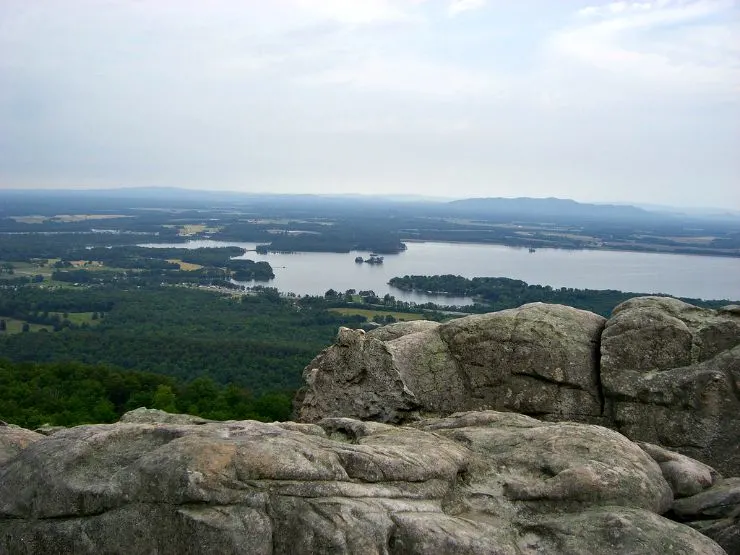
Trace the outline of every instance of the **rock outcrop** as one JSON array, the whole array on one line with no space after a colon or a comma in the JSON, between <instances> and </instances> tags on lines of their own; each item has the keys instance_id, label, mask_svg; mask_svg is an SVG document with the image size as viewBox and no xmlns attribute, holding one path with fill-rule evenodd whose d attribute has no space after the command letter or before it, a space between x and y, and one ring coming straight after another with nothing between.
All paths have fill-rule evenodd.
<instances>
[{"instance_id":1,"label":"rock outcrop","mask_svg":"<svg viewBox=\"0 0 740 555\"><path fill-rule=\"evenodd\" d=\"M592 313L564 306L535 303L516 309L458 319L442 325L426 322L393 324L367 333L342 328L335 344L312 361L304 372L305 387L298 397L298 419L310 422L329 416L349 416L386 422L408 421L420 412L442 415L464 410L490 409L512 411L549 418L599 422L603 412L598 380L599 338L607 320Z\"/></svg>"},{"instance_id":2,"label":"rock outcrop","mask_svg":"<svg viewBox=\"0 0 740 555\"><path fill-rule=\"evenodd\" d=\"M726 511L712 509L733 496L732 485L715 479L716 473L697 462L656 448L650 454L615 431L593 425L543 422L522 415L490 411L461 413L444 418L421 419L406 427L346 418L326 418L315 424L205 421L140 410L116 424L81 426L18 442L16 431L0 427L0 443L20 446L18 452L0 464L0 553L21 554L212 554L301 554L306 553L447 554L624 553L725 554L719 545L689 526L659 516L671 510L692 522L704 515L727 520ZM691 476L670 486L663 462L676 461ZM675 489L701 492L674 502Z\"/></svg>"},{"instance_id":3,"label":"rock outcrop","mask_svg":"<svg viewBox=\"0 0 740 555\"><path fill-rule=\"evenodd\" d=\"M727 475L740 475L740 314L734 310L710 311L671 298L648 297L629 300L616 307L602 335L601 379L606 406L605 415L613 427L632 439L659 444L706 462Z\"/></svg>"},{"instance_id":4,"label":"rock outcrop","mask_svg":"<svg viewBox=\"0 0 740 555\"><path fill-rule=\"evenodd\" d=\"M632 439L659 445L703 461L726 475L740 475L740 308L732 307L717 311L702 309L669 297L640 297L619 305L608 321L598 315L564 306L536 303L494 313L464 317L441 325L430 322L393 324L367 333L343 328L336 343L311 362L303 373L306 385L296 398L296 417L303 422L315 422L327 416L347 416L384 422L410 422L422 416L443 416L458 411L491 409L517 412L547 420L601 424L617 430Z\"/></svg>"}]
</instances>

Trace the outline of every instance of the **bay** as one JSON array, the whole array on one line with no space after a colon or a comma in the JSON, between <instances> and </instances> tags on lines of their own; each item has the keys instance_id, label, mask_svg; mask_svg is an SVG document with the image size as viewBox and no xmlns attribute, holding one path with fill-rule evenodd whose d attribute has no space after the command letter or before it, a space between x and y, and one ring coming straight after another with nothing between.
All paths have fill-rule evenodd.
<instances>
[{"instance_id":1,"label":"bay","mask_svg":"<svg viewBox=\"0 0 740 555\"><path fill-rule=\"evenodd\" d=\"M346 289L372 290L381 297L388 292L398 299L420 303L429 302L451 305L468 304L470 299L403 292L387 285L393 276L451 274L467 277L505 277L523 280L527 283L584 289L611 289L640 293L656 293L703 299L740 299L740 258L630 252L624 251L541 249L530 253L528 249L482 244L427 242L408 242L406 251L396 255L386 255L382 265L359 264L354 262L356 256L368 257L370 252L265 254L248 252L240 258L269 261L277 277L264 285L299 294L322 295L330 288L343 293ZM194 240L186 243L145 244L141 246L186 248L237 246L253 252L257 243Z\"/></svg>"}]
</instances>

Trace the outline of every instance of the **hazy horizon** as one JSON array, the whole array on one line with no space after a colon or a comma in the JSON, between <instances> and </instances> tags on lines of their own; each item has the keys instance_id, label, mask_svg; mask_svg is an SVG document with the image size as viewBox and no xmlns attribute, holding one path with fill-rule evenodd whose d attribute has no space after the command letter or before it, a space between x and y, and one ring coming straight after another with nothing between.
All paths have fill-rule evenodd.
<instances>
[{"instance_id":1,"label":"hazy horizon","mask_svg":"<svg viewBox=\"0 0 740 555\"><path fill-rule=\"evenodd\" d=\"M446 199L497 197L568 198L583 202L740 210L740 2L736 0L567 1L437 0L276 0L272 2L216 0L207 4L194 0L114 1L102 4L93 0L0 0L0 189L161 187L271 194L349 194L413 196Z\"/></svg>"}]
</instances>

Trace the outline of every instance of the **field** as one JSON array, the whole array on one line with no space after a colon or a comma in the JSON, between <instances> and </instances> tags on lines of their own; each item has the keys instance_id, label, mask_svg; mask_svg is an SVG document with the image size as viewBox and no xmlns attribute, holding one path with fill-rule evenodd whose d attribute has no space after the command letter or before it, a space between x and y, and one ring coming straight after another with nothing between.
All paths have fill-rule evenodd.
<instances>
[{"instance_id":1,"label":"field","mask_svg":"<svg viewBox=\"0 0 740 555\"><path fill-rule=\"evenodd\" d=\"M72 324L77 325L86 324L93 327L102 321L98 318L93 319L93 312L69 312L66 317ZM0 316L0 320L5 320L6 324L6 333L11 334L22 333L24 321L8 317ZM53 331L54 327L51 325L29 323L29 332L37 332L42 330ZM58 312L49 312L49 316L59 316L60 320L65 318L64 313Z\"/></svg>"},{"instance_id":2,"label":"field","mask_svg":"<svg viewBox=\"0 0 740 555\"><path fill-rule=\"evenodd\" d=\"M181 270L186 271L192 271L197 270L203 268L203 266L198 264L191 263L185 262L179 259L167 259L168 262L174 263L178 264Z\"/></svg>"},{"instance_id":3,"label":"field","mask_svg":"<svg viewBox=\"0 0 740 555\"><path fill-rule=\"evenodd\" d=\"M87 323L90 325L96 325L101 321L98 319L93 319L93 312L71 312L67 314L67 319L72 323L78 325L85 323ZM49 315L57 315L61 318L64 318L64 313L58 312L50 312Z\"/></svg>"},{"instance_id":4,"label":"field","mask_svg":"<svg viewBox=\"0 0 740 555\"><path fill-rule=\"evenodd\" d=\"M51 281L52 273L59 269L54 267L54 263L60 260L57 258L35 262L15 261L10 263L13 265L13 274L0 272L0 280L5 279L10 279L23 276L34 278L33 277L39 275L43 276L44 283ZM119 268L113 268L96 261L89 261L79 260L77 261L70 261L73 269L83 269L92 271L101 270L122 270ZM66 286L70 284L54 281L55 285ZM198 269L196 268L183 268L181 269ZM182 263L188 266L193 266L186 263Z\"/></svg>"},{"instance_id":5,"label":"field","mask_svg":"<svg viewBox=\"0 0 740 555\"><path fill-rule=\"evenodd\" d=\"M55 260L53 259L42 265L38 263L24 262L10 262L13 266L13 274L4 273L0 273L0 279L5 278L13 278L21 276L26 276L43 275L45 279L49 279L52 273L56 269L51 266Z\"/></svg>"},{"instance_id":6,"label":"field","mask_svg":"<svg viewBox=\"0 0 740 555\"><path fill-rule=\"evenodd\" d=\"M6 331L0 331L0 334L11 334L22 333L22 329L24 322L20 320L9 318L0 317L0 320L5 320L7 326ZM49 325L29 324L29 332L37 332L43 329L47 331L53 331L53 327Z\"/></svg>"},{"instance_id":7,"label":"field","mask_svg":"<svg viewBox=\"0 0 740 555\"><path fill-rule=\"evenodd\" d=\"M424 319L424 315L417 313L409 313L371 309L363 309L357 308L344 307L340 308L330 308L329 311L344 315L360 315L365 316L368 320L372 320L377 316L385 317L389 315L399 321L408 321Z\"/></svg>"}]
</instances>

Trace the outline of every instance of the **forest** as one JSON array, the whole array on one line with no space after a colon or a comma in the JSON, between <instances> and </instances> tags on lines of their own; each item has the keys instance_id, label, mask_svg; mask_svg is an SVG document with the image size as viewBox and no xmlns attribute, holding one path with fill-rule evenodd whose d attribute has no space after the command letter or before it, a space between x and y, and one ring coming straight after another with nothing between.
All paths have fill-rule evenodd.
<instances>
[{"instance_id":1,"label":"forest","mask_svg":"<svg viewBox=\"0 0 740 555\"><path fill-rule=\"evenodd\" d=\"M250 391L232 384L224 386L207 377L201 377L187 382L159 374L130 370L121 370L107 365L88 365L75 362L41 363L25 362L16 363L0 358L0 420L32 429L42 426L69 426L87 423L107 423L117 421L124 412L143 406L173 412L187 413L217 420L240 419L253 419L267 421L290 419L290 392L270 392L254 397Z\"/></svg>"},{"instance_id":2,"label":"forest","mask_svg":"<svg viewBox=\"0 0 740 555\"><path fill-rule=\"evenodd\" d=\"M644 293L625 292L614 290L599 290L568 288L555 288L545 285L531 285L521 280L499 277L477 277L470 279L457 275L444 275L424 276L418 275L395 277L388 281L390 285L404 291L419 291L461 297L472 297L477 303L473 306L464 309L471 312L488 312L517 307L525 303L540 302L562 304L589 311L609 317L614 307L632 297L644 295ZM687 303L714 309L729 304L727 300L707 300L684 298Z\"/></svg>"},{"instance_id":3,"label":"forest","mask_svg":"<svg viewBox=\"0 0 740 555\"><path fill-rule=\"evenodd\" d=\"M51 313L73 314L96 312L100 315L95 325L65 325L61 331L0 335L0 354L14 361L45 362L74 361L90 364L104 363L121 368L157 373L188 381L205 375L222 384L232 383L256 393L277 390L294 390L299 386L302 368L333 339L340 325L359 326L365 318L328 312L322 304L283 297L269 289L253 294L233 297L209 291L184 287L156 286L127 290L112 285L96 288L52 290L28 287L13 291L4 291L0 303L0 315L40 323Z\"/></svg>"}]
</instances>

